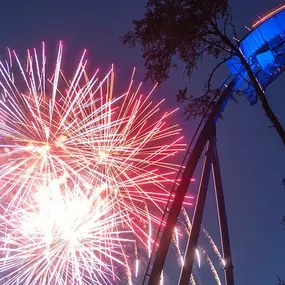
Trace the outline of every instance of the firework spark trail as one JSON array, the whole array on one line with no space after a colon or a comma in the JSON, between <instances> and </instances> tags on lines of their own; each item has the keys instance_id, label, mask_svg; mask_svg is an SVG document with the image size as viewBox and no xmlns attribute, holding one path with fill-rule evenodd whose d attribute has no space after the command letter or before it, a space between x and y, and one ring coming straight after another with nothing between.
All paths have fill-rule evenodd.
<instances>
[{"instance_id":1,"label":"firework spark trail","mask_svg":"<svg viewBox=\"0 0 285 285\"><path fill-rule=\"evenodd\" d=\"M183 206L182 209L182 213L186 221L186 224L187 226L185 230L188 236L190 235L190 233L192 226L189 216L185 208Z\"/></svg>"},{"instance_id":2,"label":"firework spark trail","mask_svg":"<svg viewBox=\"0 0 285 285\"><path fill-rule=\"evenodd\" d=\"M184 262L183 255L182 255L179 243L179 233L176 227L174 228L173 241L173 242L177 251L177 252L179 259L179 263L181 267L183 266Z\"/></svg>"},{"instance_id":3,"label":"firework spark trail","mask_svg":"<svg viewBox=\"0 0 285 285\"><path fill-rule=\"evenodd\" d=\"M159 223L169 194L167 187L172 184L178 167L171 162L175 154L185 148L181 141L180 130L177 125L170 125L165 122L174 111L161 113L161 106L164 100L154 104L149 98L154 89L146 96L141 95L141 84L134 89L134 71L126 92L118 96L114 94L114 73L113 66L103 79L99 80L98 71L88 77L86 51L84 51L72 78L68 79L64 75L62 64L63 46L60 42L53 74L50 77L46 71L48 61L45 54L45 44L39 54L35 49L27 52L26 65L22 64L15 51L8 50L8 61L0 64L0 150L1 220L0 245L2 252L0 258L0 269L9 279L3 279L4 284L11 285L15 283L42 284L75 284L86 285L91 278L97 284L109 284L116 278L121 266L131 282L130 258L135 259L138 272L138 256L130 257L135 241L139 242L147 249L151 248L152 232ZM71 207L81 207L79 212L72 212ZM68 236L71 231L76 237L76 242ZM184 205L190 205L192 197L188 198ZM148 225L148 234L144 231L143 225ZM71 215L66 217L64 211Z\"/></svg>"},{"instance_id":4,"label":"firework spark trail","mask_svg":"<svg viewBox=\"0 0 285 285\"><path fill-rule=\"evenodd\" d=\"M224 260L216 244L212 238L206 230L205 228L202 228L203 231L210 244L211 245L213 250L216 255L220 260L222 263Z\"/></svg>"},{"instance_id":5,"label":"firework spark trail","mask_svg":"<svg viewBox=\"0 0 285 285\"><path fill-rule=\"evenodd\" d=\"M213 275L217 284L217 285L221 285L221 282L219 276L215 267L212 261L207 253L203 247L199 246L199 248L195 250L196 258L197 256L198 266L201 267L201 257L200 252L201 252L206 256L206 260ZM203 228L202 229L216 256L222 261L223 261L223 259L218 248L212 238L207 231ZM182 211L182 213L186 221L187 226L185 230L188 236L190 236L190 234L192 226L189 216L185 208L183 206ZM195 284L195 280L193 276L192 275L192 279L191 284Z\"/></svg>"},{"instance_id":6,"label":"firework spark trail","mask_svg":"<svg viewBox=\"0 0 285 285\"><path fill-rule=\"evenodd\" d=\"M192 285L196 285L196 282L192 274L191 275L190 280L190 284Z\"/></svg>"},{"instance_id":7,"label":"firework spark trail","mask_svg":"<svg viewBox=\"0 0 285 285\"><path fill-rule=\"evenodd\" d=\"M205 256L206 256L206 260L208 264L213 275L217 285L221 285L221 281L217 272L216 268L215 268L213 263L212 261L205 250L202 248L200 248L200 249Z\"/></svg>"}]
</instances>

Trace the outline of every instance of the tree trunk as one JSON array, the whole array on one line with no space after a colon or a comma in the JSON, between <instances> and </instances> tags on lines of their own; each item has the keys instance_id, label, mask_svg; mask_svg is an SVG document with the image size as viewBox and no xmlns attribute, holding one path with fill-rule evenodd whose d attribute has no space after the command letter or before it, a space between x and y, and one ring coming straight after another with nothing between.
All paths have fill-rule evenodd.
<instances>
[{"instance_id":1,"label":"tree trunk","mask_svg":"<svg viewBox=\"0 0 285 285\"><path fill-rule=\"evenodd\" d=\"M246 70L248 74L250 82L254 88L258 97L259 98L266 115L269 119L276 130L279 136L282 141L284 146L285 146L285 133L284 129L276 116L272 110L268 102L264 92L253 72L250 66L246 60L243 54L237 46L232 43L230 39L219 30L217 26L214 22L211 22L212 25L216 32L220 37L223 42L229 47L236 56L240 59L242 64Z\"/></svg>"},{"instance_id":2,"label":"tree trunk","mask_svg":"<svg viewBox=\"0 0 285 285\"><path fill-rule=\"evenodd\" d=\"M241 61L242 64L245 68L251 83L255 90L258 97L259 98L266 115L269 119L276 130L282 141L284 146L285 146L285 133L284 129L279 121L277 117L272 110L270 106L263 90L253 72L248 63L245 59L242 53L238 50L237 55Z\"/></svg>"}]
</instances>

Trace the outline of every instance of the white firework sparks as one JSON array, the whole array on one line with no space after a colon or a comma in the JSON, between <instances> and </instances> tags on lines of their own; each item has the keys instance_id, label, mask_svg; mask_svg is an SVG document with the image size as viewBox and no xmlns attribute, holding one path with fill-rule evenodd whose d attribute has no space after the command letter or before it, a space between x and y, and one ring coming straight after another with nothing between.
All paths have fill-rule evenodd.
<instances>
[{"instance_id":1,"label":"white firework sparks","mask_svg":"<svg viewBox=\"0 0 285 285\"><path fill-rule=\"evenodd\" d=\"M40 55L36 50L28 51L26 63L24 68L15 52L9 51L8 61L0 64L0 132L1 142L0 149L1 217L1 246L0 271L6 275L2 280L3 284L110 284L119 278L118 274L120 266L127 269L128 280L139 275L138 253L133 253L141 248L150 249L153 243L152 234L159 222L169 196L167 185L172 184L177 167L172 161L172 157L185 147L181 144L180 130L177 125L168 125L166 121L173 111L161 115L160 107L164 100L156 104L150 100L152 90L146 97L140 94L141 85L134 89L132 76L126 92L118 96L114 96L114 68L100 81L97 70L93 75L88 76L84 51L74 75L70 80L65 78L62 65L63 46L60 42L54 73L49 78L46 72L47 62L44 43ZM128 269L131 262L136 264L132 272Z\"/></svg>"}]
</instances>

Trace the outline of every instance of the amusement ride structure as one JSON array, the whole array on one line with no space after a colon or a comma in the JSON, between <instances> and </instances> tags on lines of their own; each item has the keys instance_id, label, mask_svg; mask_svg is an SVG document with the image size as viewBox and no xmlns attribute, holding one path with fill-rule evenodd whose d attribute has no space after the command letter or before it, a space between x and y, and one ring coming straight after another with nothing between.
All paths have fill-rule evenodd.
<instances>
[{"instance_id":1,"label":"amusement ride structure","mask_svg":"<svg viewBox=\"0 0 285 285\"><path fill-rule=\"evenodd\" d=\"M257 98L254 87L250 84L247 72L237 57L233 57L226 62L231 74L226 80L221 89L221 95L215 105L211 113L207 118L202 120L201 128L197 132L194 141L193 147L190 146L184 161L188 160L184 168L181 167L177 177L180 181L178 186L174 187L171 194L175 194L175 198L172 202L168 201L161 223L166 225L164 228L160 227L158 231L154 247L144 277L143 284L154 285L158 285L160 281L161 275L171 241L174 228L181 210L184 198L199 160L205 148L206 149L204 161L196 204L193 216L191 233L188 241L184 259L184 264L180 274L179 285L188 285L192 273L192 269L202 221L211 169L213 173L222 244L226 285L234 285L233 268L226 212L221 175L219 164L218 153L216 147L216 123L224 109L233 92L240 89L246 96L250 104L256 104ZM247 29L247 33L242 39L238 40L238 46L263 90L279 76L285 69L285 4L269 12L255 21L251 25L244 27Z\"/></svg>"}]
</instances>

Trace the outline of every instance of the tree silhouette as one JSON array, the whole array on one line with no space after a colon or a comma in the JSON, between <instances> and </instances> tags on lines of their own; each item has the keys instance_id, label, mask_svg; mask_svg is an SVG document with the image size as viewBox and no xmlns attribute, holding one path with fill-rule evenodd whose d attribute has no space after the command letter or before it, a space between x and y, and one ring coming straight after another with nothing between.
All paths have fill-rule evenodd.
<instances>
[{"instance_id":1,"label":"tree silhouette","mask_svg":"<svg viewBox=\"0 0 285 285\"><path fill-rule=\"evenodd\" d=\"M210 75L206 85L205 92L202 96L198 97L188 93L187 88L183 88L178 92L177 97L178 101L187 101L185 111L188 117L194 117L204 115L207 110L211 109L214 96L216 96L218 90L211 89L211 82L213 75L219 67L228 59L233 56L237 56L247 73L249 79L249 83L253 86L266 115L271 122L285 146L285 131L278 119L270 107L266 97L249 65L233 39L236 35L235 28L232 19L232 13L227 0L148 0L146 6L146 11L144 17L140 20L133 21L134 27L133 31L127 32L122 38L122 42L131 47L139 46L142 51L146 69L146 78L156 81L160 83L168 79L170 69L178 67L175 62L177 58L184 64L186 73L190 76L194 70L199 67L199 63L203 60L204 56L209 55L219 60L219 63Z\"/></svg>"}]
</instances>

